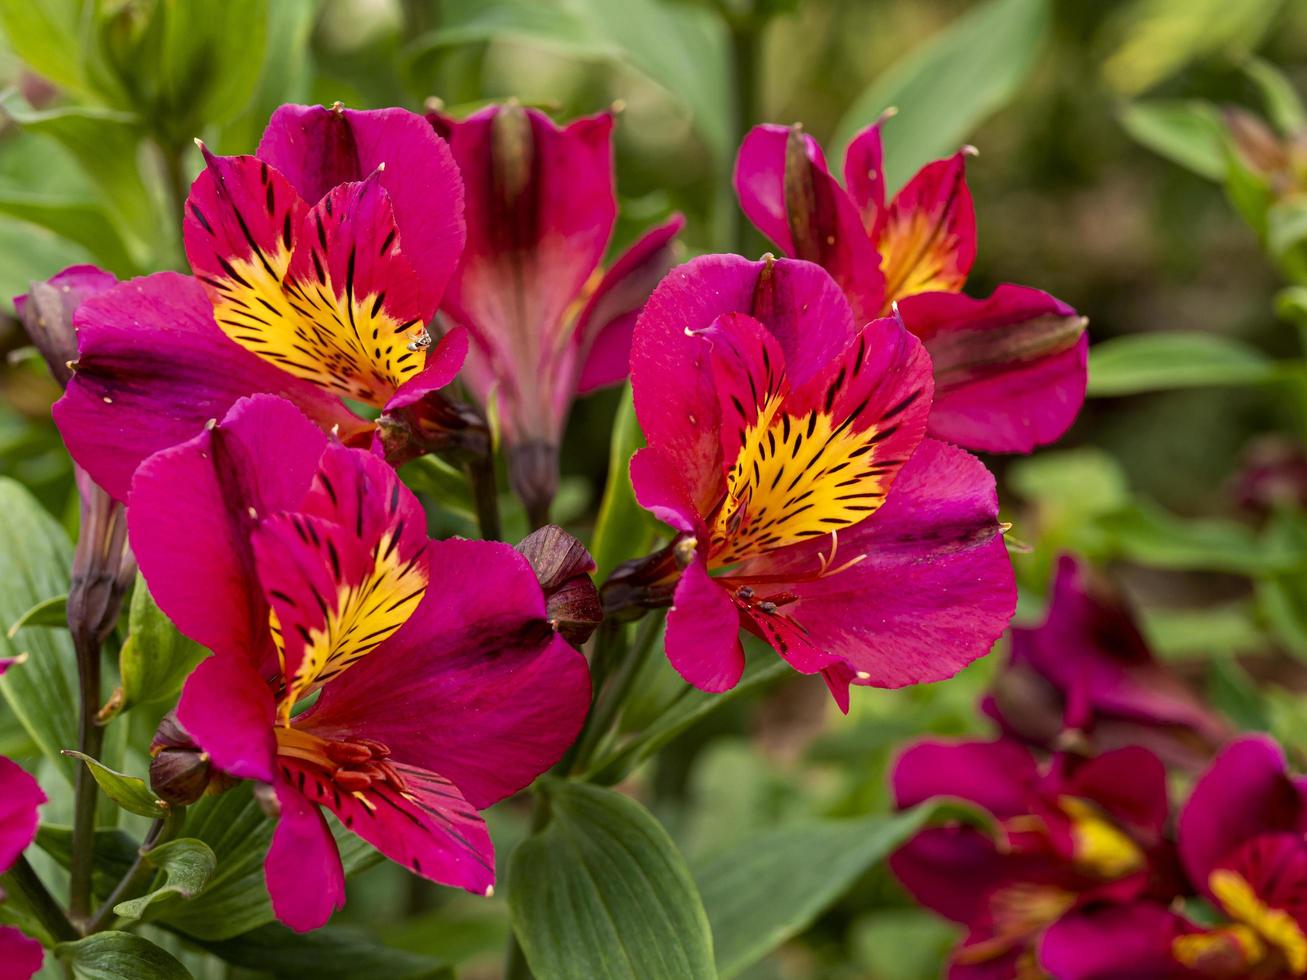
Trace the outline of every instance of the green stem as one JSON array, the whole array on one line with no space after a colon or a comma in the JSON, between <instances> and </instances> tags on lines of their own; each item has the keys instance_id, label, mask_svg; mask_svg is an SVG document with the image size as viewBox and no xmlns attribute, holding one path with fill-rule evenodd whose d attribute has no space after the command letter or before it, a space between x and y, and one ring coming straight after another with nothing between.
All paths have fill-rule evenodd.
<instances>
[{"instance_id":1,"label":"green stem","mask_svg":"<svg viewBox=\"0 0 1307 980\"><path fill-rule=\"evenodd\" d=\"M90 914L94 843L98 786L88 765L79 765L75 774L73 827L71 845L69 913L74 922L82 924ZM103 749L104 730L95 719L101 702L101 654L99 641L86 630L78 629L73 631L79 679L78 748L85 755L98 761Z\"/></svg>"},{"instance_id":2,"label":"green stem","mask_svg":"<svg viewBox=\"0 0 1307 980\"><path fill-rule=\"evenodd\" d=\"M758 118L758 70L760 33L754 17L741 17L729 25L732 60L732 78L735 101L735 146L740 145L749 129ZM740 208L732 206L731 211L731 237L734 244L733 252L748 254L747 247L748 227Z\"/></svg>"},{"instance_id":3,"label":"green stem","mask_svg":"<svg viewBox=\"0 0 1307 980\"><path fill-rule=\"evenodd\" d=\"M579 739L572 765L572 773L584 772L594 753L616 721L653 646L663 622L662 614L647 615L641 623L634 643L622 658L616 673L600 694Z\"/></svg>"},{"instance_id":4,"label":"green stem","mask_svg":"<svg viewBox=\"0 0 1307 980\"><path fill-rule=\"evenodd\" d=\"M7 890L17 896L30 908L53 939L59 942L77 940L80 935L60 905L54 898L34 870L26 857L21 855L0 879Z\"/></svg>"},{"instance_id":5,"label":"green stem","mask_svg":"<svg viewBox=\"0 0 1307 980\"><path fill-rule=\"evenodd\" d=\"M501 540L502 532L493 454L488 452L485 456L480 457L465 464L465 472L477 514L478 525L481 537L486 540Z\"/></svg>"},{"instance_id":6,"label":"green stem","mask_svg":"<svg viewBox=\"0 0 1307 980\"><path fill-rule=\"evenodd\" d=\"M175 219L175 226L177 232L176 249L173 262L168 263L180 267L184 264L184 246L181 236L182 224L184 220L186 203L189 191L184 171L185 147L172 144L160 144L159 148L163 166L163 181Z\"/></svg>"},{"instance_id":7,"label":"green stem","mask_svg":"<svg viewBox=\"0 0 1307 980\"><path fill-rule=\"evenodd\" d=\"M176 836L184 821L184 807L174 807L169 810L165 816L155 820L150 826L131 866L87 925L85 931L88 935L107 929L115 919L114 907L121 903L137 897L142 894L158 871L148 860L148 852Z\"/></svg>"}]
</instances>

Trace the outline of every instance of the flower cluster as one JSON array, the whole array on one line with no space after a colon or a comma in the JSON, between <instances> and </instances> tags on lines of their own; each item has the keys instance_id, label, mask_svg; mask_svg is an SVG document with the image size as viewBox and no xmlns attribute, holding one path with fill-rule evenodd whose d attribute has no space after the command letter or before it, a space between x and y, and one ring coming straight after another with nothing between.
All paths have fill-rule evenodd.
<instances>
[{"instance_id":1,"label":"flower cluster","mask_svg":"<svg viewBox=\"0 0 1307 980\"><path fill-rule=\"evenodd\" d=\"M984 706L999 722L1005 736L995 741L919 742L900 755L892 776L894 801L903 808L934 799L960 800L978 809L974 820L956 820L921 831L891 857L891 870L918 902L966 929L948 968L950 978L1018 978L1051 975L1063 980L1108 980L1112 978L1290 978L1307 971L1307 780L1289 776L1281 749L1267 736L1247 736L1230 742L1211 758L1228 730L1182 683L1151 658L1127 612L1114 598L1085 591L1085 570L1063 559L1047 624L1036 630L1015 630L1012 660ZM1170 812L1165 759L1182 770L1202 769L1178 817ZM1032 744L1053 750L1041 766L1032 752Z\"/></svg>"},{"instance_id":2,"label":"flower cluster","mask_svg":"<svg viewBox=\"0 0 1307 980\"><path fill-rule=\"evenodd\" d=\"M964 448L1026 452L1063 432L1084 395L1084 321L1047 294L1011 286L980 302L957 294L976 250L961 156L927 168L886 206L874 127L851 148L847 194L827 174L815 144L796 132L763 126L744 141L738 177L743 208L792 258L705 255L673 268L682 218L673 215L601 271L616 219L610 113L561 126L511 102L456 120L437 114L284 105L274 113L254 155L218 157L201 146L204 165L185 202L183 231L190 276L168 271L125 282L81 266L34 287L18 308L67 389L53 414L70 452L108 514L126 507L129 548L160 610L210 654L192 673L152 744L154 790L179 807L247 779L276 824L264 871L276 917L299 931L321 926L344 901L344 869L325 812L392 860L430 880L488 895L495 881L495 853L481 812L560 762L586 722L593 692L583 647L593 629L666 608L666 654L686 681L708 692L733 688L745 669L741 631L758 636L799 673L820 674L845 712L853 685L894 687L946 678L988 652L1011 620L1017 597L992 475ZM1027 751L1008 746L1007 801L992 811L1066 895L1093 887L1143 900L1158 889L1165 796L1151 782L1142 798L1102 802L1112 757L1040 775ZM626 563L597 592L586 548L548 520L568 413L575 397L629 378L645 442L628 465L636 500L669 528L666 545ZM489 473L502 441L510 482L537 531L519 544L428 537L427 516L394 467L429 452ZM1006 920L978 927L978 948L1014 948L1029 935ZM1087 730L1079 679L1052 682L1071 726ZM1033 808L1056 823L1056 841L1042 841L1026 825ZM115 583L131 572L118 522ZM111 629L120 587L95 623ZM936 791L923 782L903 791L904 804Z\"/></svg>"}]
</instances>

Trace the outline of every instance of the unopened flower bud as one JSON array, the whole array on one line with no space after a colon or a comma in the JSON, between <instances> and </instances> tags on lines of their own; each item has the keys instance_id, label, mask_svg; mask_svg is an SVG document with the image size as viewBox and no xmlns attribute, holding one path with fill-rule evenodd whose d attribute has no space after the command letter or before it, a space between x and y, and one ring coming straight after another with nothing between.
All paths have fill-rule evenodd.
<instances>
[{"instance_id":1,"label":"unopened flower bud","mask_svg":"<svg viewBox=\"0 0 1307 980\"><path fill-rule=\"evenodd\" d=\"M530 563L545 594L548 618L556 630L573 645L580 647L604 618L598 592L590 575L596 567L593 559L580 541L555 525L546 525L531 534L518 545L518 549Z\"/></svg>"},{"instance_id":2,"label":"unopened flower bud","mask_svg":"<svg viewBox=\"0 0 1307 980\"><path fill-rule=\"evenodd\" d=\"M149 770L151 787L157 796L169 804L184 806L193 803L206 794L213 795L224 791L234 785L234 779L214 768L210 759L178 723L174 712L169 712L162 719L150 746L152 759Z\"/></svg>"}]
</instances>

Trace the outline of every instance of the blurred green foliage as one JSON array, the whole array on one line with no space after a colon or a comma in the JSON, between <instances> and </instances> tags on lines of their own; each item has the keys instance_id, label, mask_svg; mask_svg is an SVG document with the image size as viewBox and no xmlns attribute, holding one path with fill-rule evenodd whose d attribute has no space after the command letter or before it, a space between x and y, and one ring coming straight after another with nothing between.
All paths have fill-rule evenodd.
<instances>
[{"instance_id":1,"label":"blurred green foliage","mask_svg":"<svg viewBox=\"0 0 1307 980\"><path fill-rule=\"evenodd\" d=\"M622 211L614 248L674 209L687 214L686 250L761 252L766 246L740 219L727 182L736 143L748 124L802 121L835 159L848 136L887 110L887 168L893 183L965 140L982 151L969 170L982 236L973 289L1012 279L1050 290L1091 318L1093 398L1063 446L1027 459L995 459L1022 588L1021 618L1038 620L1056 554L1071 549L1111 569L1140 609L1148 639L1242 725L1269 727L1302 759L1307 671L1307 489L1263 470L1267 436L1294 452L1307 432L1307 183L1287 189L1233 140L1228 106L1258 114L1285 144L1305 130L1300 94L1307 91L1307 7L1278 0L1119 0L1088 5L1029 0L319 0L1 0L0 294L11 296L73 262L95 261L124 276L181 265L177 206L199 165L194 137L225 153L252 152L269 111L284 100L419 107L436 97L454 114L509 95L567 117L621 103L616 160ZM636 830L661 823L672 841L668 889L698 881L710 922L736 921L712 897L736 897L747 858L769 859L758 880L801 878L805 859L840 871L748 928L718 937L717 965L744 978L934 977L953 931L910 905L878 861L891 753L913 736L984 732L974 707L1003 650L947 683L895 692L863 691L842 719L816 685L754 663L746 683L729 699L688 694L660 656L644 665L618 740L598 753L594 773L641 802L628 807L604 789L576 814L614 808ZM194 901L170 899L148 937L165 950L158 976L180 964L194 976L439 976L496 977L508 928L508 903L439 890L350 846L347 865L372 868L354 879L341 927L300 938L272 924L267 902L248 902L270 827L246 788L194 807L185 830L216 856L218 870ZM0 481L0 624L67 593L68 527L76 521L71 471L47 412L57 392L11 316L1 316ZM640 440L625 392L606 392L579 406L571 423L559 517L593 541L604 570L655 532L631 501L621 464ZM29 652L33 668L1 680L0 751L68 775L73 676L68 638L36 617L0 646L0 654ZM470 510L458 476L427 460L404 471L448 534L469 528ZM146 676L130 665L148 630L148 596L136 597L123 656L124 682L141 703L175 691L176 672ZM122 770L140 774L155 713L137 710L117 726ZM489 815L502 862L528 830L525 806L510 800ZM111 959L136 940L114 933L60 951L71 965ZM155 622L150 642L193 656ZM66 816L68 799L55 792L46 817ZM43 831L50 862L59 861L58 833Z\"/></svg>"}]
</instances>

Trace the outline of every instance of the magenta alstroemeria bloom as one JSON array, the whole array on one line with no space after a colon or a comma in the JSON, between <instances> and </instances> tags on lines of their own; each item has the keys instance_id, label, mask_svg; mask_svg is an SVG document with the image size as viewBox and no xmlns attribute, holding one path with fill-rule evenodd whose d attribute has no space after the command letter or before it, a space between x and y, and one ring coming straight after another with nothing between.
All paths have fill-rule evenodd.
<instances>
[{"instance_id":1,"label":"magenta alstroemeria bloom","mask_svg":"<svg viewBox=\"0 0 1307 980\"><path fill-rule=\"evenodd\" d=\"M480 402L499 419L513 485L537 521L543 523L557 484L557 452L574 397L625 379L635 315L674 260L674 238L684 222L680 215L651 230L604 272L599 269L617 217L610 112L580 119L561 128L542 112L511 104L488 107L461 121L430 112L429 122L449 143L466 187L467 245L441 308L444 318L470 331L472 343L464 378Z\"/></svg>"},{"instance_id":2,"label":"magenta alstroemeria bloom","mask_svg":"<svg viewBox=\"0 0 1307 980\"><path fill-rule=\"evenodd\" d=\"M1036 628L1013 628L1010 660L981 707L999 723L1004 733L1045 749L1055 749L1065 738L1087 739L1098 752L1136 743L1148 747L1170 764L1196 770L1203 767L1230 732L1227 725L1198 699L1183 681L1153 657L1128 608L1106 583L1091 579L1088 568L1069 555L1059 559L1045 623Z\"/></svg>"},{"instance_id":3,"label":"magenta alstroemeria bloom","mask_svg":"<svg viewBox=\"0 0 1307 980\"><path fill-rule=\"evenodd\" d=\"M925 437L932 387L929 357L919 342L892 317L858 328L839 286L820 267L804 261L705 256L673 270L655 291L636 324L630 363L636 410L648 446L631 459L631 479L640 504L679 533L658 581L671 603L666 636L667 656L686 680L707 691L733 688L744 666L740 627L766 639L796 670L822 674L846 711L849 683L891 687L946 678L989 650L1012 616L1016 590L998 519L994 480L978 460L963 451Z\"/></svg>"},{"instance_id":4,"label":"magenta alstroemeria bloom","mask_svg":"<svg viewBox=\"0 0 1307 980\"><path fill-rule=\"evenodd\" d=\"M264 869L274 908L281 921L299 930L320 926L345 899L341 862L320 807L390 858L431 880L484 894L495 880L491 842L478 811L523 787L560 757L579 729L591 693L585 661L549 624L544 596L527 559L503 543L428 540L422 507L382 459L332 442L288 401L261 394L238 402L223 420L189 441L150 457L137 471L129 503L130 541L153 596L183 632L215 652L185 682L177 720L223 772L273 785L281 813Z\"/></svg>"},{"instance_id":5,"label":"magenta alstroemeria bloom","mask_svg":"<svg viewBox=\"0 0 1307 980\"><path fill-rule=\"evenodd\" d=\"M191 187L184 224L185 246L195 278L164 272L124 283L86 302L77 312L79 352L74 378L53 413L72 455L113 497L125 499L135 467L152 453L190 438L245 394L278 393L349 444L366 443L376 426L352 412L341 398L363 402L389 413L420 412L427 396L438 414L446 407L435 391L452 381L466 355L466 337L455 331L433 347L426 326L434 314L463 247L462 184L448 148L418 115L399 109L371 111L287 105L274 112L255 156L216 157L205 151L206 168Z\"/></svg>"},{"instance_id":6,"label":"magenta alstroemeria bloom","mask_svg":"<svg viewBox=\"0 0 1307 980\"><path fill-rule=\"evenodd\" d=\"M38 825L38 808L47 801L35 779L10 759L0 756L0 873L9 869L34 839ZM43 946L13 927L0 925L0 979L5 980L26 980L42 968L44 958ZM0 890L0 902L5 897Z\"/></svg>"},{"instance_id":7,"label":"magenta alstroemeria bloom","mask_svg":"<svg viewBox=\"0 0 1307 980\"><path fill-rule=\"evenodd\" d=\"M936 798L959 798L983 809L994 821L992 831L959 822L923 830L890 857L890 869L920 904L968 928L967 935L952 956L948 976L954 980L1026 976L1035 967L1042 931L1059 920L1100 904L1131 904L1174 892L1174 857L1163 834L1168 815L1165 768L1155 755L1140 747L1123 748L1088 760L1058 755L1042 770L1029 750L1012 741L919 743L906 750L894 766L892 781L896 805L906 808Z\"/></svg>"},{"instance_id":8,"label":"magenta alstroemeria bloom","mask_svg":"<svg viewBox=\"0 0 1307 980\"><path fill-rule=\"evenodd\" d=\"M1058 439L1074 421L1085 397L1087 340L1084 319L1067 305L1040 290L1005 284L983 301L960 294L977 252L974 211L965 180L965 151L925 166L890 201L886 199L879 122L858 134L849 146L844 163L844 187L830 174L818 143L796 128L762 125L748 132L739 150L734 179L741 206L750 220L786 254L823 265L840 284L861 320L885 315L896 308L907 328L922 340L933 359L936 387L929 434L971 449L998 452L1025 452Z\"/></svg>"},{"instance_id":9,"label":"magenta alstroemeria bloom","mask_svg":"<svg viewBox=\"0 0 1307 980\"><path fill-rule=\"evenodd\" d=\"M1288 775L1283 752L1271 738L1261 735L1244 737L1228 745L1197 782L1179 818L1178 839L1180 854L1189 882L1228 920L1226 924L1175 939L1172 949L1177 959L1203 976L1233 976L1262 978L1299 977L1307 973L1307 779Z\"/></svg>"}]
</instances>

